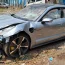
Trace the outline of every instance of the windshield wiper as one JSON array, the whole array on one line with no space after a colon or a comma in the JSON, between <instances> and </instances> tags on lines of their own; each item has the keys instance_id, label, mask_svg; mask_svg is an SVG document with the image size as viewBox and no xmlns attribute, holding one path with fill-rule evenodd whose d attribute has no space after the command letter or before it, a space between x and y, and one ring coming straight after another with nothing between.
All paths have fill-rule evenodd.
<instances>
[{"instance_id":1,"label":"windshield wiper","mask_svg":"<svg viewBox=\"0 0 65 65\"><path fill-rule=\"evenodd\" d=\"M14 16L12 17L17 18L22 20L29 21L28 19L19 17L19 16L14 15L16 14L11 14L11 16Z\"/></svg>"}]
</instances>

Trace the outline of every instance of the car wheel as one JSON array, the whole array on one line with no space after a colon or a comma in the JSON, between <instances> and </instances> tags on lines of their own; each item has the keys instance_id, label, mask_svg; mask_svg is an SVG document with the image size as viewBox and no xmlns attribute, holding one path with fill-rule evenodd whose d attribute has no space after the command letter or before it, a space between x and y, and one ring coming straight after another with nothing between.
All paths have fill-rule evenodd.
<instances>
[{"instance_id":1,"label":"car wheel","mask_svg":"<svg viewBox=\"0 0 65 65\"><path fill-rule=\"evenodd\" d=\"M30 48L30 41L29 37L25 34L21 34L23 35L17 35L19 36L16 35L10 38L10 39L9 43L5 44L4 46L4 50L8 57L9 56L11 58L16 58L21 56L21 55L26 53Z\"/></svg>"}]
</instances>

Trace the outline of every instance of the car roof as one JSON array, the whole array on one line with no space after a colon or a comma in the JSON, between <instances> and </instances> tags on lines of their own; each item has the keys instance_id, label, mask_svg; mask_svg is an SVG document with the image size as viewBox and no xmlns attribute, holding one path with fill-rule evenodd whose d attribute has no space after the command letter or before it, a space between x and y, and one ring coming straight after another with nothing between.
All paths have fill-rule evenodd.
<instances>
[{"instance_id":1,"label":"car roof","mask_svg":"<svg viewBox=\"0 0 65 65\"><path fill-rule=\"evenodd\" d=\"M49 10L56 8L63 8L61 7L65 8L65 5L55 4L46 4L43 3L39 4L30 5L35 7L36 5L37 7L40 6L41 8L41 6L46 8L46 10L44 12L36 21L39 21L41 17L45 15Z\"/></svg>"},{"instance_id":2,"label":"car roof","mask_svg":"<svg viewBox=\"0 0 65 65\"><path fill-rule=\"evenodd\" d=\"M35 7L41 7L50 8L61 7L65 7L65 5L55 4L48 4L40 3L38 4L33 4L30 6Z\"/></svg>"}]
</instances>

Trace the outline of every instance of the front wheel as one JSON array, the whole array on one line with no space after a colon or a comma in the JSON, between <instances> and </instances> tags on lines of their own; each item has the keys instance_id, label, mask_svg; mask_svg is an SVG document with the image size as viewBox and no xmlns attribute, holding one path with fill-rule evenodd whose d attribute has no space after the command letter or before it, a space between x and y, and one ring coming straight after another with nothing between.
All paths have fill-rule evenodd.
<instances>
[{"instance_id":1,"label":"front wheel","mask_svg":"<svg viewBox=\"0 0 65 65\"><path fill-rule=\"evenodd\" d=\"M7 55L8 56L12 58L20 57L23 53L24 54L29 50L30 46L30 41L29 37L25 34L21 34L23 35L15 36L11 37L10 41L8 42L10 43L5 44L4 49L4 50Z\"/></svg>"}]
</instances>

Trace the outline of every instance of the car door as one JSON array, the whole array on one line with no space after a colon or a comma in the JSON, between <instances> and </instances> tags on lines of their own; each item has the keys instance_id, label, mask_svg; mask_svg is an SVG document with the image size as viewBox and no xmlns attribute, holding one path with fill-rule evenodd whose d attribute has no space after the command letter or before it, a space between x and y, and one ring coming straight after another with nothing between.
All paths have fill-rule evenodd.
<instances>
[{"instance_id":1,"label":"car door","mask_svg":"<svg viewBox=\"0 0 65 65\"><path fill-rule=\"evenodd\" d=\"M46 14L46 15L41 18L43 19L40 19L40 20L37 24L36 37L36 44L42 43L48 41L56 39L64 35L64 26L62 25L65 25L65 22L62 21L61 12L60 8L55 8L51 10ZM53 20L51 21L46 21L43 23L42 24L42 20L46 19L44 18L51 18Z\"/></svg>"}]
</instances>

